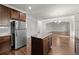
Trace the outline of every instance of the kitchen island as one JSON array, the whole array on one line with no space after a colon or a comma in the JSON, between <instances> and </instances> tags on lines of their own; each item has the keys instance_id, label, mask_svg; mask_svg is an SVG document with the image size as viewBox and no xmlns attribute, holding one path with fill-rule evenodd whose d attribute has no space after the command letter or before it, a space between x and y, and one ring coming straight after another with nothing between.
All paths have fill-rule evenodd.
<instances>
[{"instance_id":1,"label":"kitchen island","mask_svg":"<svg viewBox=\"0 0 79 59\"><path fill-rule=\"evenodd\" d=\"M75 52L78 56L79 54L79 38L77 36L75 39Z\"/></svg>"},{"instance_id":2,"label":"kitchen island","mask_svg":"<svg viewBox=\"0 0 79 59\"><path fill-rule=\"evenodd\" d=\"M47 55L48 54L50 49L51 49L52 43L52 33L47 33L49 34L41 35L37 35L31 36L31 54L34 55Z\"/></svg>"}]
</instances>

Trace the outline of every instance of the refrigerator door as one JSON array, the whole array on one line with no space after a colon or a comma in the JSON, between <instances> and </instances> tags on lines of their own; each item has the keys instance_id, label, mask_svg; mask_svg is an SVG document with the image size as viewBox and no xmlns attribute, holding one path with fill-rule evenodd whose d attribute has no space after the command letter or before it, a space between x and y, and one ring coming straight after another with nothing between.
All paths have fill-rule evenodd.
<instances>
[{"instance_id":1,"label":"refrigerator door","mask_svg":"<svg viewBox=\"0 0 79 59\"><path fill-rule=\"evenodd\" d=\"M15 28L16 29L21 29L19 30L26 29L26 22L19 21L15 21L15 25L16 23Z\"/></svg>"},{"instance_id":2,"label":"refrigerator door","mask_svg":"<svg viewBox=\"0 0 79 59\"><path fill-rule=\"evenodd\" d=\"M25 45L26 45L26 34L25 30L16 30L15 33L15 49L17 49Z\"/></svg>"},{"instance_id":3,"label":"refrigerator door","mask_svg":"<svg viewBox=\"0 0 79 59\"><path fill-rule=\"evenodd\" d=\"M19 28L19 21L15 21L15 30L18 30Z\"/></svg>"},{"instance_id":4,"label":"refrigerator door","mask_svg":"<svg viewBox=\"0 0 79 59\"><path fill-rule=\"evenodd\" d=\"M20 22L19 25L19 29L24 29L22 30L26 29L26 22Z\"/></svg>"}]
</instances>

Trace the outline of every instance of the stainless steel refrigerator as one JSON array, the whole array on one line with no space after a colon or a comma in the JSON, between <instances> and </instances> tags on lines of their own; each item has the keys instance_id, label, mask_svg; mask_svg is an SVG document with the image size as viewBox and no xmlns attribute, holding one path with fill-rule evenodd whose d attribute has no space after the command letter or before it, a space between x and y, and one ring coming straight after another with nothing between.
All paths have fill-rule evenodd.
<instances>
[{"instance_id":1,"label":"stainless steel refrigerator","mask_svg":"<svg viewBox=\"0 0 79 59\"><path fill-rule=\"evenodd\" d=\"M11 46L13 49L17 49L23 47L25 44L26 46L26 23L21 21L11 21Z\"/></svg>"}]
</instances>

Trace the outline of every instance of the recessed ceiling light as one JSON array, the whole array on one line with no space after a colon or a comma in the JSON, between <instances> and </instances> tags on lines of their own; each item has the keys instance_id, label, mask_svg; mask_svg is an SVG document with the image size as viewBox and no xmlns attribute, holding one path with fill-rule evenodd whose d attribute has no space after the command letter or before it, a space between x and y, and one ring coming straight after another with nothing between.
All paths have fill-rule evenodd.
<instances>
[{"instance_id":1,"label":"recessed ceiling light","mask_svg":"<svg viewBox=\"0 0 79 59\"><path fill-rule=\"evenodd\" d=\"M59 21L55 21L53 22L58 24L61 23L60 19Z\"/></svg>"},{"instance_id":2,"label":"recessed ceiling light","mask_svg":"<svg viewBox=\"0 0 79 59\"><path fill-rule=\"evenodd\" d=\"M61 21L57 21L60 23L61 23Z\"/></svg>"},{"instance_id":3,"label":"recessed ceiling light","mask_svg":"<svg viewBox=\"0 0 79 59\"><path fill-rule=\"evenodd\" d=\"M27 8L31 10L33 8L30 6Z\"/></svg>"}]
</instances>

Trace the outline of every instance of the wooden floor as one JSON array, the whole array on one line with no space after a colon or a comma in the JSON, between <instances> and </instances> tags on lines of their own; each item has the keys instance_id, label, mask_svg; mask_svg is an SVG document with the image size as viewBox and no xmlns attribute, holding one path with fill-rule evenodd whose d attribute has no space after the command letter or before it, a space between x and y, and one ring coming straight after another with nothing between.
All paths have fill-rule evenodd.
<instances>
[{"instance_id":1,"label":"wooden floor","mask_svg":"<svg viewBox=\"0 0 79 59\"><path fill-rule=\"evenodd\" d=\"M25 45L24 47L21 48L16 50L11 50L13 51L9 54L20 55L26 55L27 54L27 50Z\"/></svg>"},{"instance_id":2,"label":"wooden floor","mask_svg":"<svg viewBox=\"0 0 79 59\"><path fill-rule=\"evenodd\" d=\"M73 52L74 48L73 50L72 45L69 35L65 33L54 33L53 35L52 44L52 48L49 53L49 55L74 55L74 50Z\"/></svg>"},{"instance_id":3,"label":"wooden floor","mask_svg":"<svg viewBox=\"0 0 79 59\"><path fill-rule=\"evenodd\" d=\"M73 49L71 45L72 45L71 42L69 35L66 33L54 33L53 35L52 44L52 48L49 52L49 55L74 55L74 53ZM27 53L26 45L25 47L15 50L11 50L2 54L3 55L26 55Z\"/></svg>"},{"instance_id":4,"label":"wooden floor","mask_svg":"<svg viewBox=\"0 0 79 59\"><path fill-rule=\"evenodd\" d=\"M23 47L16 50L10 49L12 50L2 53L2 55L26 55L27 53L27 51L26 46Z\"/></svg>"}]
</instances>

